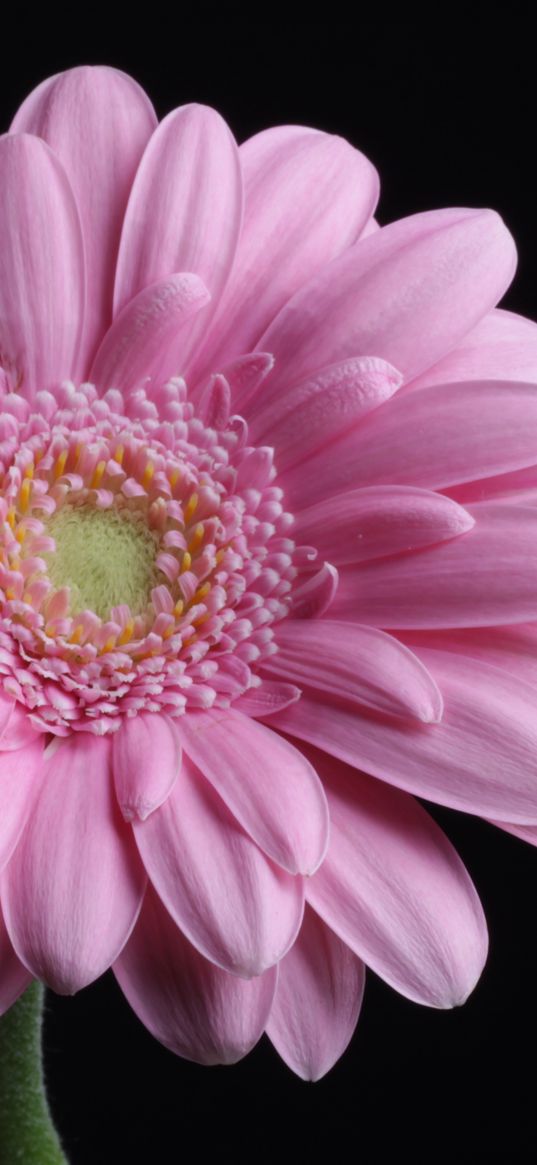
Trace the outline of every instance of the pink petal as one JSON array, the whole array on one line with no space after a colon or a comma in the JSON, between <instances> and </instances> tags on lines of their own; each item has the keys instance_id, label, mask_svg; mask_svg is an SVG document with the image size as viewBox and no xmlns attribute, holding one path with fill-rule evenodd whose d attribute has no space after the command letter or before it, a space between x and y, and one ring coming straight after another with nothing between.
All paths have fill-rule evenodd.
<instances>
[{"instance_id":1,"label":"pink petal","mask_svg":"<svg viewBox=\"0 0 537 1165\"><path fill-rule=\"evenodd\" d=\"M321 568L296 586L293 591L290 606L290 613L296 618L306 619L319 618L329 609L337 592L339 577L337 569L330 563L324 562Z\"/></svg>"},{"instance_id":2,"label":"pink petal","mask_svg":"<svg viewBox=\"0 0 537 1165\"><path fill-rule=\"evenodd\" d=\"M86 376L97 345L111 322L114 272L122 222L130 190L142 153L157 123L155 113L145 93L133 79L115 68L83 66L68 70L46 80L28 96L14 118L10 132L26 132L43 138L54 151L64 166L76 198L83 230L87 268L87 308L78 366L81 375Z\"/></svg>"},{"instance_id":3,"label":"pink petal","mask_svg":"<svg viewBox=\"0 0 537 1165\"><path fill-rule=\"evenodd\" d=\"M300 689L293 685L276 680L271 680L264 678L258 687L252 688L233 702L233 709L251 718L263 717L268 716L287 707L301 697Z\"/></svg>"},{"instance_id":4,"label":"pink petal","mask_svg":"<svg viewBox=\"0 0 537 1165\"><path fill-rule=\"evenodd\" d=\"M23 705L0 692L0 753L15 751L38 742L41 734L36 730L30 720L27 710ZM44 739L41 735L41 748L44 748Z\"/></svg>"},{"instance_id":5,"label":"pink petal","mask_svg":"<svg viewBox=\"0 0 537 1165\"><path fill-rule=\"evenodd\" d=\"M537 687L537 625L527 624L520 624L511 626L488 628L469 628L434 631L415 631L405 632L403 636L405 643L413 649L431 648L440 651L448 651L478 660L484 663L507 672Z\"/></svg>"},{"instance_id":6,"label":"pink petal","mask_svg":"<svg viewBox=\"0 0 537 1165\"><path fill-rule=\"evenodd\" d=\"M40 791L19 844L3 876L2 901L8 930L17 954L32 973L60 993L72 993L94 980L110 966L127 940L138 913L146 881L131 841L130 829L122 822L113 794L110 741L85 733L71 736L49 750L44 763Z\"/></svg>"},{"instance_id":7,"label":"pink petal","mask_svg":"<svg viewBox=\"0 0 537 1165\"><path fill-rule=\"evenodd\" d=\"M3 918L2 912L0 909L0 1015L4 1014L32 981L32 976L16 956L8 935Z\"/></svg>"},{"instance_id":8,"label":"pink petal","mask_svg":"<svg viewBox=\"0 0 537 1165\"><path fill-rule=\"evenodd\" d=\"M347 945L396 990L416 1002L436 1007L449 1007L462 1003L475 985L484 965L488 947L486 923L476 890L458 855L437 825L414 799L331 759L316 756L327 788L333 829L330 849L323 867L308 884L308 901Z\"/></svg>"},{"instance_id":9,"label":"pink petal","mask_svg":"<svg viewBox=\"0 0 537 1165\"><path fill-rule=\"evenodd\" d=\"M203 358L203 366L220 367L223 361L255 347L257 340L283 305L310 277L353 243L376 206L378 195L378 177L370 162L341 138L295 126L280 126L258 133L240 147L245 193L245 216L236 262Z\"/></svg>"},{"instance_id":10,"label":"pink petal","mask_svg":"<svg viewBox=\"0 0 537 1165\"><path fill-rule=\"evenodd\" d=\"M0 137L0 342L1 362L12 388L32 400L35 392L76 373L84 308L84 259L81 229L74 197L61 163L47 146L37 138L24 134Z\"/></svg>"},{"instance_id":11,"label":"pink petal","mask_svg":"<svg viewBox=\"0 0 537 1165\"><path fill-rule=\"evenodd\" d=\"M288 502L295 509L323 499L326 495L359 486L395 483L438 489L531 465L536 461L537 433L537 386L499 381L436 385L396 397L329 447L317 452L309 462L284 474L282 480Z\"/></svg>"},{"instance_id":12,"label":"pink petal","mask_svg":"<svg viewBox=\"0 0 537 1165\"><path fill-rule=\"evenodd\" d=\"M190 325L191 320L210 300L209 293L198 276L185 273L172 275L143 289L121 311L106 334L97 353L89 379L104 391L112 386L126 391L135 389L147 378L157 383L181 372L181 345L184 332Z\"/></svg>"},{"instance_id":13,"label":"pink petal","mask_svg":"<svg viewBox=\"0 0 537 1165\"><path fill-rule=\"evenodd\" d=\"M290 384L297 383L321 367L357 355L377 355L390 362L410 379L435 363L451 349L503 295L513 276L516 260L515 246L501 219L493 211L456 209L427 212L395 222L348 249L299 290L260 338L257 346L274 354L276 365L270 381L270 395Z\"/></svg>"},{"instance_id":14,"label":"pink petal","mask_svg":"<svg viewBox=\"0 0 537 1165\"><path fill-rule=\"evenodd\" d=\"M267 1033L276 1049L291 1069L304 1080L318 1080L330 1070L348 1046L359 1017L365 983L365 969L361 961L322 921L308 906L299 936L290 951L280 963L276 994L267 1026Z\"/></svg>"},{"instance_id":15,"label":"pink petal","mask_svg":"<svg viewBox=\"0 0 537 1165\"><path fill-rule=\"evenodd\" d=\"M438 683L444 699L444 716L439 724L414 726L345 708L305 693L296 704L270 718L280 731L309 742L344 761L409 792L463 811L524 824L537 822L537 729L534 687L498 669L472 659L419 648L419 655Z\"/></svg>"},{"instance_id":16,"label":"pink petal","mask_svg":"<svg viewBox=\"0 0 537 1165\"><path fill-rule=\"evenodd\" d=\"M112 737L112 761L116 792L123 816L128 821L138 818L143 821L167 799L176 781L181 761L181 749L174 724L167 716L153 714L139 714L131 719L125 717L119 730Z\"/></svg>"},{"instance_id":17,"label":"pink petal","mask_svg":"<svg viewBox=\"0 0 537 1165\"><path fill-rule=\"evenodd\" d=\"M44 737L36 734L36 742L9 752L0 751L0 871L7 864L17 843L28 816L32 811L33 803L42 778Z\"/></svg>"},{"instance_id":18,"label":"pink petal","mask_svg":"<svg viewBox=\"0 0 537 1165\"><path fill-rule=\"evenodd\" d=\"M322 787L313 768L297 749L268 728L230 708L223 713L212 711L182 717L178 727L185 751L213 785L242 826L267 855L291 873L310 874L319 866L326 850L328 835L328 819Z\"/></svg>"},{"instance_id":19,"label":"pink petal","mask_svg":"<svg viewBox=\"0 0 537 1165\"><path fill-rule=\"evenodd\" d=\"M215 307L229 275L239 236L242 213L242 180L236 143L221 116L209 107L193 104L177 108L162 121L151 139L140 164L128 204L119 252L114 302L115 314L142 289L174 272L189 271L198 275L208 289ZM199 341L200 323L191 326L188 345L183 351L184 359ZM207 327L208 317L205 311L201 325Z\"/></svg>"},{"instance_id":20,"label":"pink petal","mask_svg":"<svg viewBox=\"0 0 537 1165\"><path fill-rule=\"evenodd\" d=\"M204 1064L235 1063L248 1053L260 1038L266 1023L274 995L277 973L276 967L271 968L262 975L248 980L227 973L206 960L187 940L163 907L154 891L150 888L146 895L140 916L132 935L114 966L114 972L125 995L139 1018L156 1038L173 1052L189 1060Z\"/></svg>"},{"instance_id":21,"label":"pink petal","mask_svg":"<svg viewBox=\"0 0 537 1165\"><path fill-rule=\"evenodd\" d=\"M476 526L461 537L411 554L372 561L360 567L342 567L338 590L330 610L334 618L355 618L364 623L393 628L440 628L489 625L522 622L537 618L537 511L528 507L487 503L468 507Z\"/></svg>"},{"instance_id":22,"label":"pink petal","mask_svg":"<svg viewBox=\"0 0 537 1165\"><path fill-rule=\"evenodd\" d=\"M416 656L390 635L371 627L335 622L329 619L297 621L288 618L275 629L278 652L265 663L265 669L300 685L329 693L334 700L360 704L383 713L430 722L439 721L442 715L442 696L434 679Z\"/></svg>"},{"instance_id":23,"label":"pink petal","mask_svg":"<svg viewBox=\"0 0 537 1165\"><path fill-rule=\"evenodd\" d=\"M489 818L489 822L493 825L533 846L537 846L537 825L515 825L506 822L494 821Z\"/></svg>"},{"instance_id":24,"label":"pink petal","mask_svg":"<svg viewBox=\"0 0 537 1165\"><path fill-rule=\"evenodd\" d=\"M402 382L402 377L392 366L377 358L363 357L347 360L323 369L313 377L286 392L254 414L248 429L252 439L274 446L279 473L291 468L335 440L369 413L390 398Z\"/></svg>"},{"instance_id":25,"label":"pink petal","mask_svg":"<svg viewBox=\"0 0 537 1165\"><path fill-rule=\"evenodd\" d=\"M537 324L533 321L511 312L495 308L479 322L450 353L408 386L408 391L416 387L459 381L494 379L535 383L537 379Z\"/></svg>"},{"instance_id":26,"label":"pink petal","mask_svg":"<svg viewBox=\"0 0 537 1165\"><path fill-rule=\"evenodd\" d=\"M173 791L161 808L144 822L134 822L135 836L145 867L161 899L177 924L202 955L223 969L245 977L258 975L278 961L293 942L300 925L303 907L302 880L290 876L271 864L244 833L217 794L185 755L181 770Z\"/></svg>"},{"instance_id":27,"label":"pink petal","mask_svg":"<svg viewBox=\"0 0 537 1165\"><path fill-rule=\"evenodd\" d=\"M302 511L297 515L294 538L307 545L313 544L322 556L339 565L362 562L419 548L444 541L464 533L474 526L474 520L465 509L443 495L410 486L379 486L354 490L327 498Z\"/></svg>"}]
</instances>

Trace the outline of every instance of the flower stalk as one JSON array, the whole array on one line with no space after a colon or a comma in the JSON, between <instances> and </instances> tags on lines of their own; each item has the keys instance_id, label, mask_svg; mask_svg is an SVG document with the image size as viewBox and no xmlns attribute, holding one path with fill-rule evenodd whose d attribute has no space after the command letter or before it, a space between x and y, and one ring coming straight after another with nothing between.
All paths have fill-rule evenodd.
<instances>
[{"instance_id":1,"label":"flower stalk","mask_svg":"<svg viewBox=\"0 0 537 1165\"><path fill-rule=\"evenodd\" d=\"M24 993L0 1020L0 1160L7 1165L14 1165L18 1162L25 1165L67 1165L67 1159L63 1154L58 1136L53 1124L47 1100L43 1076L42 1037L44 986L36 981L31 984Z\"/></svg>"}]
</instances>

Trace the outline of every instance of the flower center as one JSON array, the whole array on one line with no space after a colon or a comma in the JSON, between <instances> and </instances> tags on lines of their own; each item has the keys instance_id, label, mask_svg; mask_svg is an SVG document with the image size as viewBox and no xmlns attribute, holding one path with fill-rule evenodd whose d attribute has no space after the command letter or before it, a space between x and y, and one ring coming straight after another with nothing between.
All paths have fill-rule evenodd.
<instances>
[{"instance_id":1,"label":"flower center","mask_svg":"<svg viewBox=\"0 0 537 1165\"><path fill-rule=\"evenodd\" d=\"M127 603L133 615L143 614L150 601L151 591L158 581L155 559L157 554L158 538L147 526L143 515L124 509L99 510L89 505L76 506L65 504L44 523L47 531L55 542L55 551L46 555L49 578L56 588L68 587L70 592L69 613L76 614L85 609L91 609L103 620L109 617L112 607Z\"/></svg>"}]
</instances>

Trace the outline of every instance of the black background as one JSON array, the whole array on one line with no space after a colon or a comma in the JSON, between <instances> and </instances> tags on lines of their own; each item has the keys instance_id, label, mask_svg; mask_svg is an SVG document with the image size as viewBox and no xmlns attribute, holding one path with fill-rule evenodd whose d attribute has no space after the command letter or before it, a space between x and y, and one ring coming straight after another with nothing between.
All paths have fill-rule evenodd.
<instances>
[{"instance_id":1,"label":"black background","mask_svg":"<svg viewBox=\"0 0 537 1165\"><path fill-rule=\"evenodd\" d=\"M479 888L491 930L491 953L482 981L464 1008L443 1014L408 1003L370 974L359 1027L346 1055L322 1082L310 1086L293 1077L265 1039L245 1061L233 1068L205 1069L181 1061L155 1043L130 1010L110 975L72 999L50 997L46 1025L48 1078L53 1109L73 1165L114 1165L207 1159L280 1162L327 1153L332 1159L440 1161L534 1160L537 1026L535 907L537 896L537 851L469 816L432 809L461 854ZM146 88L160 116L184 101L197 100L218 107L240 140L273 123L302 123L344 135L370 156L380 170L382 185L379 219L383 223L412 212L449 205L493 206L503 214L520 248L519 273L504 305L537 317L537 251L534 165L537 98L528 5L511 5L495 18L487 6L433 8L429 15L392 18L388 10L345 17L333 5L327 20L299 18L291 6L254 19L248 7L198 5L194 16L166 15L149 7L114 33L108 15L93 8L71 11L77 30L50 14L41 28L28 13L3 30L0 78L0 111L5 129L24 95L44 77L78 63L107 63L128 71Z\"/></svg>"}]
</instances>

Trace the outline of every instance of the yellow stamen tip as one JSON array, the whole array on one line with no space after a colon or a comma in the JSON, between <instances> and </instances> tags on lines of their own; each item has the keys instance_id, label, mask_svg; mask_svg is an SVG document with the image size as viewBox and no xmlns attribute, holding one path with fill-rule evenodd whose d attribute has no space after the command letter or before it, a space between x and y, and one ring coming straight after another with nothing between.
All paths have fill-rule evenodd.
<instances>
[{"instance_id":1,"label":"yellow stamen tip","mask_svg":"<svg viewBox=\"0 0 537 1165\"><path fill-rule=\"evenodd\" d=\"M198 523L195 528L193 536L188 545L188 550L192 555L200 546L204 536L204 528L203 523Z\"/></svg>"},{"instance_id":2,"label":"yellow stamen tip","mask_svg":"<svg viewBox=\"0 0 537 1165\"><path fill-rule=\"evenodd\" d=\"M9 526L13 529L15 525L15 514L13 509L10 509L7 513L7 519Z\"/></svg>"},{"instance_id":3,"label":"yellow stamen tip","mask_svg":"<svg viewBox=\"0 0 537 1165\"><path fill-rule=\"evenodd\" d=\"M111 652L115 648L116 644L116 636L111 636L105 643L102 649L103 653Z\"/></svg>"},{"instance_id":4,"label":"yellow stamen tip","mask_svg":"<svg viewBox=\"0 0 537 1165\"><path fill-rule=\"evenodd\" d=\"M149 461L146 466L144 472L142 476L142 482L141 484L145 487L149 485L154 475L155 467L153 463Z\"/></svg>"},{"instance_id":5,"label":"yellow stamen tip","mask_svg":"<svg viewBox=\"0 0 537 1165\"><path fill-rule=\"evenodd\" d=\"M198 504L198 495L195 493L193 493L190 498L184 511L185 523L188 523L190 521L194 514Z\"/></svg>"},{"instance_id":6,"label":"yellow stamen tip","mask_svg":"<svg viewBox=\"0 0 537 1165\"><path fill-rule=\"evenodd\" d=\"M98 488L103 478L106 466L106 462L103 460L98 462L95 468L91 482L90 488L94 489Z\"/></svg>"},{"instance_id":7,"label":"yellow stamen tip","mask_svg":"<svg viewBox=\"0 0 537 1165\"><path fill-rule=\"evenodd\" d=\"M178 618L182 615L184 608L184 601L180 598L175 605L174 609L174 613Z\"/></svg>"},{"instance_id":8,"label":"yellow stamen tip","mask_svg":"<svg viewBox=\"0 0 537 1165\"><path fill-rule=\"evenodd\" d=\"M25 479L22 483L19 493L19 504L21 512L25 513L28 509L32 484L30 479Z\"/></svg>"},{"instance_id":9,"label":"yellow stamen tip","mask_svg":"<svg viewBox=\"0 0 537 1165\"><path fill-rule=\"evenodd\" d=\"M57 457L54 469L54 478L57 479L63 474L67 460L68 454L68 450L63 450Z\"/></svg>"},{"instance_id":10,"label":"yellow stamen tip","mask_svg":"<svg viewBox=\"0 0 537 1165\"><path fill-rule=\"evenodd\" d=\"M84 630L82 625L80 624L75 627L75 628L69 640L70 643L77 645L81 643Z\"/></svg>"},{"instance_id":11,"label":"yellow stamen tip","mask_svg":"<svg viewBox=\"0 0 537 1165\"><path fill-rule=\"evenodd\" d=\"M192 559L190 553L186 550L183 555L182 563L181 568L181 573L185 572L189 570L192 564Z\"/></svg>"},{"instance_id":12,"label":"yellow stamen tip","mask_svg":"<svg viewBox=\"0 0 537 1165\"><path fill-rule=\"evenodd\" d=\"M132 638L134 631L134 620L129 620L126 624L117 641L118 646L122 646L128 643Z\"/></svg>"},{"instance_id":13,"label":"yellow stamen tip","mask_svg":"<svg viewBox=\"0 0 537 1165\"><path fill-rule=\"evenodd\" d=\"M114 453L114 459L120 466L123 462L124 456L124 445L119 444L116 449Z\"/></svg>"}]
</instances>

